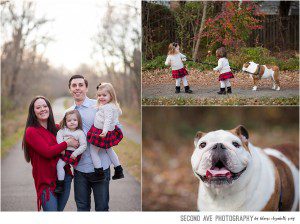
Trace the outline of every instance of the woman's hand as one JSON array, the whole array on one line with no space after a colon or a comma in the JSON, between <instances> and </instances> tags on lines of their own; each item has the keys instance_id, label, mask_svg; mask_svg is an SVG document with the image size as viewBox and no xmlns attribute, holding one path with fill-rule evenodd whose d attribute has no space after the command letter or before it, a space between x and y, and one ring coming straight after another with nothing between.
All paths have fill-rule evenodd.
<instances>
[{"instance_id":1,"label":"woman's hand","mask_svg":"<svg viewBox=\"0 0 300 224\"><path fill-rule=\"evenodd\" d=\"M71 159L75 160L76 158L76 157L73 152L70 157Z\"/></svg>"},{"instance_id":2,"label":"woman's hand","mask_svg":"<svg viewBox=\"0 0 300 224\"><path fill-rule=\"evenodd\" d=\"M102 138L106 136L107 133L102 133L98 136Z\"/></svg>"},{"instance_id":3,"label":"woman's hand","mask_svg":"<svg viewBox=\"0 0 300 224\"><path fill-rule=\"evenodd\" d=\"M67 145L72 147L77 148L79 147L79 141L76 140L72 137L68 138L66 141Z\"/></svg>"}]
</instances>

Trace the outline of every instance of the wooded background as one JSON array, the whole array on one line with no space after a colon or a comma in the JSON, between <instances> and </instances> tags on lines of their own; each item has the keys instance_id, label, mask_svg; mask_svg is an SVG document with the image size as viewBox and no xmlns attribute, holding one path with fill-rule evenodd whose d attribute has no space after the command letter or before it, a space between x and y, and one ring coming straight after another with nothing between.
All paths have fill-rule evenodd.
<instances>
[{"instance_id":1,"label":"wooded background","mask_svg":"<svg viewBox=\"0 0 300 224\"><path fill-rule=\"evenodd\" d=\"M156 3L143 1L142 4L142 19L143 39L142 43L143 59L148 60L153 59L158 56L167 54L167 48L168 44L175 41L179 43L183 52L189 55L199 54L198 59L206 55L208 50L215 51L215 49L223 45L233 51L237 50L241 47L254 47L261 46L273 51L295 50L299 51L299 6L297 2L289 1L261 1L257 2L239 1L229 3L225 1L172 1L168 2L158 1ZM233 5L235 15L230 15L231 10L225 11ZM226 44L225 38L228 42L232 39L236 39L236 47L234 43ZM224 39L218 42L214 45L211 45L212 41L216 41L219 37ZM202 19L205 23L202 33L201 28ZM197 40L199 40L200 48L196 48ZM220 36L212 33L217 29ZM255 22L250 25L247 25L250 21ZM209 34L206 37L203 33ZM218 28L221 24L221 29ZM222 35L226 32L225 36Z\"/></svg>"},{"instance_id":2,"label":"wooded background","mask_svg":"<svg viewBox=\"0 0 300 224\"><path fill-rule=\"evenodd\" d=\"M193 173L190 160L194 149L194 137L197 131L208 132L221 129L228 130L233 128L241 124L245 126L249 133L249 141L256 146L261 147L270 147L281 144L290 143L299 148L299 107L294 107L204 107L143 107L143 161L142 165L143 179L143 204L142 206L144 211L196 211L197 194L199 182Z\"/></svg>"},{"instance_id":3,"label":"wooded background","mask_svg":"<svg viewBox=\"0 0 300 224\"><path fill-rule=\"evenodd\" d=\"M108 2L103 3L105 14L99 14L98 19L95 23L99 24L91 41L93 43L92 56L95 62L95 65L79 64L75 71L70 71L65 68L61 68L53 67L50 61L43 55L49 43L55 40L56 37L51 34L51 30L45 30L44 26L56 20L47 18L46 16L38 17L36 11L36 3L33 1L1 1L1 77L1 103L2 139L16 132L25 125L24 117L17 123L10 122L10 120L18 120L16 116L27 114L28 105L33 97L37 95L43 95L51 100L63 96L69 96L68 87L68 81L71 76L75 74L80 74L85 76L89 82L89 91L88 96L95 99L96 93L96 85L100 82L111 82L114 86L116 90L118 99L122 108L126 107L133 115L140 116L140 76L141 56L140 43L141 39L140 20L140 6L137 5L121 4L116 7ZM115 59L113 62L106 60L110 57ZM63 49L56 54L61 54L65 51ZM98 60L100 54L104 59ZM45 50L38 52L37 48ZM70 3L70 10L72 10L72 3Z\"/></svg>"}]
</instances>

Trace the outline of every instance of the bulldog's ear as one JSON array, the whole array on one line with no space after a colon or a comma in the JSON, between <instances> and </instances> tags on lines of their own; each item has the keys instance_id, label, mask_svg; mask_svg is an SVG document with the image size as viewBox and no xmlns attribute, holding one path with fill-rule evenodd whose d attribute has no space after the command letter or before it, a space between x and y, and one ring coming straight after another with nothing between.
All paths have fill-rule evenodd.
<instances>
[{"instance_id":1,"label":"bulldog's ear","mask_svg":"<svg viewBox=\"0 0 300 224\"><path fill-rule=\"evenodd\" d=\"M244 64L243 67L248 68L250 64L249 62L248 62Z\"/></svg>"},{"instance_id":2,"label":"bulldog's ear","mask_svg":"<svg viewBox=\"0 0 300 224\"><path fill-rule=\"evenodd\" d=\"M246 143L247 145L249 137L249 136L248 132L244 126L242 125L240 125L235 128L233 130L236 135L241 138L242 142Z\"/></svg>"},{"instance_id":3,"label":"bulldog's ear","mask_svg":"<svg viewBox=\"0 0 300 224\"><path fill-rule=\"evenodd\" d=\"M198 142L200 138L204 136L206 133L199 131L196 133L196 135L194 139L194 144L196 148Z\"/></svg>"}]
</instances>

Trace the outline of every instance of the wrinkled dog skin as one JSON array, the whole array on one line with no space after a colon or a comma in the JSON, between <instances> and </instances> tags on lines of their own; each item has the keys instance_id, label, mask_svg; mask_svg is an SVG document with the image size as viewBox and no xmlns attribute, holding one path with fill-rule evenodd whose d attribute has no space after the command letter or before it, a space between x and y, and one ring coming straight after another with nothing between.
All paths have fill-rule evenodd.
<instances>
[{"instance_id":1,"label":"wrinkled dog skin","mask_svg":"<svg viewBox=\"0 0 300 224\"><path fill-rule=\"evenodd\" d=\"M198 210L203 211L273 211L279 210L294 211L299 208L299 179L298 175L299 171L298 162L293 160L299 157L299 148L288 145L274 149L269 148L264 150L253 145L249 141L249 134L245 127L241 125L231 130L219 130L206 133L198 131L194 141L195 149L191 159L192 166L195 176L199 179L198 202ZM284 155L293 155L294 159Z\"/></svg>"}]
</instances>

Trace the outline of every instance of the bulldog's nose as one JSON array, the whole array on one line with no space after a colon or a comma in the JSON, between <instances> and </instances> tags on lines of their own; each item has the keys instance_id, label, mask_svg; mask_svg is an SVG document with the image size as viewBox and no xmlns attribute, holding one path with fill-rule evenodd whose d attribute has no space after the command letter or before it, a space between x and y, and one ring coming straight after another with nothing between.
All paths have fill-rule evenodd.
<instances>
[{"instance_id":1,"label":"bulldog's nose","mask_svg":"<svg viewBox=\"0 0 300 224\"><path fill-rule=\"evenodd\" d=\"M221 143L218 143L214 145L213 149L219 150L223 150L227 148Z\"/></svg>"}]
</instances>

